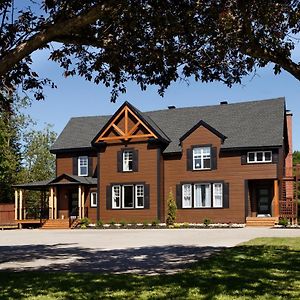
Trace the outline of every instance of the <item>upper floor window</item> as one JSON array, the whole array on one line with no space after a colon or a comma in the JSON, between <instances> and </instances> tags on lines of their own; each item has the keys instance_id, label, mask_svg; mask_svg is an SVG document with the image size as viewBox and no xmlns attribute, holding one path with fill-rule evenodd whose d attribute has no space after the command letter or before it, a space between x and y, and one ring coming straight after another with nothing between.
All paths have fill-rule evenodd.
<instances>
[{"instance_id":1,"label":"upper floor window","mask_svg":"<svg viewBox=\"0 0 300 300\"><path fill-rule=\"evenodd\" d=\"M88 156L79 156L78 159L78 176L88 176Z\"/></svg>"},{"instance_id":2,"label":"upper floor window","mask_svg":"<svg viewBox=\"0 0 300 300\"><path fill-rule=\"evenodd\" d=\"M127 172L128 171L133 171L133 152L130 150L127 150L123 151L123 171Z\"/></svg>"},{"instance_id":3,"label":"upper floor window","mask_svg":"<svg viewBox=\"0 0 300 300\"><path fill-rule=\"evenodd\" d=\"M248 152L247 155L247 162L250 163L257 163L272 162L272 151L257 151L253 152Z\"/></svg>"},{"instance_id":4,"label":"upper floor window","mask_svg":"<svg viewBox=\"0 0 300 300\"><path fill-rule=\"evenodd\" d=\"M97 207L97 192L91 192L90 197L90 206L93 207Z\"/></svg>"},{"instance_id":5,"label":"upper floor window","mask_svg":"<svg viewBox=\"0 0 300 300\"><path fill-rule=\"evenodd\" d=\"M211 169L211 147L196 147L198 148L193 148L193 170L200 170Z\"/></svg>"}]
</instances>

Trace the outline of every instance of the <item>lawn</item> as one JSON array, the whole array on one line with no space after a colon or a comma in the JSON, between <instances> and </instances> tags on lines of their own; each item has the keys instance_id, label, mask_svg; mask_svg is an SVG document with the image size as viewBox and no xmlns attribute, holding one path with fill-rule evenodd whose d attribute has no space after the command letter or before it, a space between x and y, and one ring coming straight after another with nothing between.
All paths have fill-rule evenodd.
<instances>
[{"instance_id":1,"label":"lawn","mask_svg":"<svg viewBox=\"0 0 300 300\"><path fill-rule=\"evenodd\" d=\"M209 258L196 263L192 268L180 273L173 275L143 276L131 275L108 275L88 273L52 273L40 272L0 273L0 299L88 299L229 299L300 299L300 238L260 238L224 251Z\"/></svg>"}]
</instances>

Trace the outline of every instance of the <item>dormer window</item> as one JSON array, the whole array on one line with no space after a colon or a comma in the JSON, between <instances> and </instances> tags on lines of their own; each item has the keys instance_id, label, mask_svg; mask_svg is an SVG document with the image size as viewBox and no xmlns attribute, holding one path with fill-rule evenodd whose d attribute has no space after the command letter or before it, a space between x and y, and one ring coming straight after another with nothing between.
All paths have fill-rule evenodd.
<instances>
[{"instance_id":1,"label":"dormer window","mask_svg":"<svg viewBox=\"0 0 300 300\"><path fill-rule=\"evenodd\" d=\"M250 163L261 163L272 162L272 151L257 151L253 152L248 152L247 155L247 162Z\"/></svg>"},{"instance_id":2,"label":"dormer window","mask_svg":"<svg viewBox=\"0 0 300 300\"><path fill-rule=\"evenodd\" d=\"M211 147L197 147L193 148L193 170L202 170L211 169Z\"/></svg>"},{"instance_id":3,"label":"dormer window","mask_svg":"<svg viewBox=\"0 0 300 300\"><path fill-rule=\"evenodd\" d=\"M79 156L78 159L78 176L88 176L88 156Z\"/></svg>"},{"instance_id":4,"label":"dormer window","mask_svg":"<svg viewBox=\"0 0 300 300\"><path fill-rule=\"evenodd\" d=\"M133 152L130 150L127 150L123 151L123 170L124 172L128 172L133 171Z\"/></svg>"}]
</instances>

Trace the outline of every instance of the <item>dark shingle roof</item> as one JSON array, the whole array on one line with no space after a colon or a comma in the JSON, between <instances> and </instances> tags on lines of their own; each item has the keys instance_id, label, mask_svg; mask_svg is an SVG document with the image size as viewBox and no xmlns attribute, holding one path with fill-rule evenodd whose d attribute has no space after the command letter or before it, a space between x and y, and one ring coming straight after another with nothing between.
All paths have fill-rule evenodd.
<instances>
[{"instance_id":1,"label":"dark shingle roof","mask_svg":"<svg viewBox=\"0 0 300 300\"><path fill-rule=\"evenodd\" d=\"M166 140L171 140L164 152L168 153L181 151L179 139L190 129L202 120L225 136L227 137L221 148L226 149L237 148L258 147L281 146L283 142L285 103L284 97L266 100L245 102L221 105L170 109L146 112L141 113L144 119L157 130L163 133ZM110 116L98 116L94 117L86 117L72 118L69 122L52 147L51 151L84 148L90 148L93 139L104 125L109 120Z\"/></svg>"}]
</instances>

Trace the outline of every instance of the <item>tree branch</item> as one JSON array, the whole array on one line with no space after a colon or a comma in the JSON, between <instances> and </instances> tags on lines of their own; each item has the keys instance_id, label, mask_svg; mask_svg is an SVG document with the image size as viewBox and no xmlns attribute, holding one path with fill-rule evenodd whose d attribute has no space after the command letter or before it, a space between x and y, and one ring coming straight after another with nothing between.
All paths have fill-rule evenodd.
<instances>
[{"instance_id":1,"label":"tree branch","mask_svg":"<svg viewBox=\"0 0 300 300\"><path fill-rule=\"evenodd\" d=\"M53 24L48 24L45 29L38 33L33 35L26 41L22 43L9 52L0 59L0 76L3 76L13 68L13 66L36 50L44 46L48 43L55 40L56 37L67 35L74 33L80 29L93 23L97 21L103 13L107 13L111 11L111 10L115 10L117 6L114 1L114 5L108 4L98 4L89 9L86 13L75 17L65 21L61 21Z\"/></svg>"}]
</instances>

